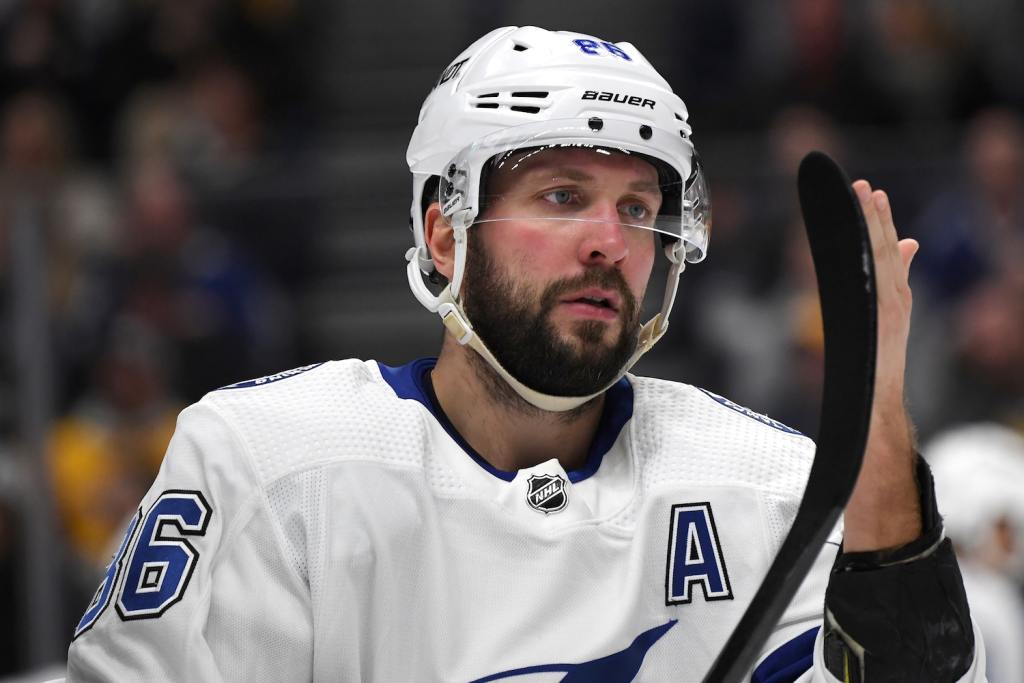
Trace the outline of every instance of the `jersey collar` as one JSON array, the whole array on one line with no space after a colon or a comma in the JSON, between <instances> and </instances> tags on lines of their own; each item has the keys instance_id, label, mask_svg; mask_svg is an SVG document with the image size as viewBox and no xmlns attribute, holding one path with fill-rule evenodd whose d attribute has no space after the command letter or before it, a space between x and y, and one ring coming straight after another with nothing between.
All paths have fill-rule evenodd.
<instances>
[{"instance_id":1,"label":"jersey collar","mask_svg":"<svg viewBox=\"0 0 1024 683\"><path fill-rule=\"evenodd\" d=\"M413 400L422 404L460 447L482 468L499 479L511 481L516 477L517 471L500 470L492 466L475 451L456 430L438 403L429 375L438 359L430 357L415 360L402 366L393 367L377 362L381 375L399 398ZM624 377L606 391L602 414L594 438L589 447L587 457L582 467L566 473L571 482L577 483L586 479L597 471L605 454L611 449L623 427L632 416L633 408L633 390L628 380Z\"/></svg>"}]
</instances>

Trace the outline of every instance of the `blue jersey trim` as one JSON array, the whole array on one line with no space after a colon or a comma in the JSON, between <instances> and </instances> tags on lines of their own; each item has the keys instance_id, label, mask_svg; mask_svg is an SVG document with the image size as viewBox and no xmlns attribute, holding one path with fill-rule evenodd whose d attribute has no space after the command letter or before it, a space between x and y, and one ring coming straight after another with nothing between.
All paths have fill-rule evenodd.
<instances>
[{"instance_id":1,"label":"blue jersey trim","mask_svg":"<svg viewBox=\"0 0 1024 683\"><path fill-rule=\"evenodd\" d=\"M785 643L768 655L754 671L751 678L752 683L792 683L813 666L813 656L814 644L819 627L814 627L790 640Z\"/></svg>"},{"instance_id":2,"label":"blue jersey trim","mask_svg":"<svg viewBox=\"0 0 1024 683\"><path fill-rule=\"evenodd\" d=\"M490 683L494 681L517 678L530 674L555 672L568 674L560 681L575 683L629 683L633 681L641 668L647 653L660 639L669 630L676 624L677 620L673 619L660 626L648 630L638 635L626 649L598 659L580 663L561 663L531 666L498 673L471 681L471 683Z\"/></svg>"},{"instance_id":3,"label":"blue jersey trim","mask_svg":"<svg viewBox=\"0 0 1024 683\"><path fill-rule=\"evenodd\" d=\"M437 401L429 375L436 364L437 358L422 358L395 368L378 362L382 378L388 383L399 398L414 400L424 405L456 443L480 466L495 477L511 482L519 472L501 470L494 467L476 452L455 429ZM611 449L622 429L632 416L633 406L633 390L627 379L622 378L606 392L603 410L598 427L583 466L566 473L571 482L577 483L588 478L598 470L605 454Z\"/></svg>"},{"instance_id":4,"label":"blue jersey trim","mask_svg":"<svg viewBox=\"0 0 1024 683\"><path fill-rule=\"evenodd\" d=\"M295 376L316 368L324 364L320 362L253 379L239 382L221 387L216 391L235 389L255 387L288 379Z\"/></svg>"},{"instance_id":5,"label":"blue jersey trim","mask_svg":"<svg viewBox=\"0 0 1024 683\"><path fill-rule=\"evenodd\" d=\"M800 436L804 436L802 433L778 421L736 403L726 398L705 389L698 387L700 391L722 405L732 410L780 431Z\"/></svg>"}]
</instances>

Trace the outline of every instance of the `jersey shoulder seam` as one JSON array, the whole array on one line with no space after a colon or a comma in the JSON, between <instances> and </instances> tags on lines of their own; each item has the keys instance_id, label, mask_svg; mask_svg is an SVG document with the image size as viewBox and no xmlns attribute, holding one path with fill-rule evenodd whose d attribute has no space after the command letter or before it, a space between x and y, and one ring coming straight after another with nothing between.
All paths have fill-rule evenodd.
<instances>
[{"instance_id":1,"label":"jersey shoulder seam","mask_svg":"<svg viewBox=\"0 0 1024 683\"><path fill-rule=\"evenodd\" d=\"M270 506L265 484L261 479L255 466L253 456L248 442L228 415L212 401L196 404L204 405L220 419L242 451L242 457L254 484L253 491L245 499L247 506L255 498L267 517L271 527L277 552L288 568L293 578L302 586L306 583L284 547L284 532ZM250 518L232 534L231 540L240 535L251 520L252 514ZM294 472L288 472L275 479L276 480Z\"/></svg>"}]
</instances>

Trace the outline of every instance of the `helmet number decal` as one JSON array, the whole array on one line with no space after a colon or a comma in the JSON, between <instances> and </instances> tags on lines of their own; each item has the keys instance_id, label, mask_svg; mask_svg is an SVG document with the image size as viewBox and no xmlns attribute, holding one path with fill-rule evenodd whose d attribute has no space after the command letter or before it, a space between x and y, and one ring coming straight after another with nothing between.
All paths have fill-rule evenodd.
<instances>
[{"instance_id":1,"label":"helmet number decal","mask_svg":"<svg viewBox=\"0 0 1024 683\"><path fill-rule=\"evenodd\" d=\"M580 38L573 41L580 49L583 52L590 55L610 54L628 61L632 61L632 58L623 50L614 44L604 41L598 41L590 39L584 39Z\"/></svg>"}]
</instances>

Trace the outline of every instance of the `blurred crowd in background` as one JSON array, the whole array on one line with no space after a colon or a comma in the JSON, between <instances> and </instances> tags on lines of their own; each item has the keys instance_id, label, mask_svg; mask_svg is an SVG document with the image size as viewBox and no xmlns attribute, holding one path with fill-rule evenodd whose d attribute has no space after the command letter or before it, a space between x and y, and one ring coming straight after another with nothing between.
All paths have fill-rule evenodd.
<instances>
[{"instance_id":1,"label":"blurred crowd in background","mask_svg":"<svg viewBox=\"0 0 1024 683\"><path fill-rule=\"evenodd\" d=\"M4 339L15 339L25 287L15 266L28 235L37 237L42 257L27 270L42 278L47 321L36 350L50 367L44 453L27 453L21 435L25 363L10 343L0 351L0 604L23 616L20 558L26 459L42 458L50 491L27 492L52 501L60 590L58 618L68 639L98 582L122 528L155 475L179 410L218 386L319 360L374 355L374 346L316 322L322 311L345 320L348 310L330 290L354 256L330 258L342 234L368 235L348 249L372 254L371 240L408 241L402 153L431 80L409 41L386 42L384 14L365 42L381 52L360 61L337 43L365 30L353 24L349 3L299 3L294 0L7 0L0 2L0 324ZM822 340L814 277L796 202L794 175L801 156L812 148L828 151L855 174L889 191L900 231L923 245L913 265L914 314L907 396L925 448L934 436L967 423L988 422L1018 434L1024 431L1024 48L1024 6L1012 0L723 1L653 2L664 15L642 31L610 12L581 21L468 2L446 6L462 19L430 47L430 72L439 72L469 41L493 27L517 22L576 29L637 44L686 101L711 185L715 214L709 260L686 271L671 333L642 371L701 385L814 435L821 380ZM375 212L362 205L358 227L348 211L353 181L333 174L358 147L341 142L362 136L386 140L388 178L375 225L364 225ZM1008 502L987 517L1006 553L964 556L1003 577L1023 621L1024 516ZM414 77L377 84L404 107L375 115L374 98L334 74L380 67L380 73L400 74L403 58ZM18 619L0 621L0 675L28 667ZM373 297L379 279L404 290L402 248L369 266L382 274L357 296ZM409 295L395 317L423 314ZM1002 482L1024 491L1024 474L1007 474ZM977 439L957 457L983 458Z\"/></svg>"}]
</instances>

